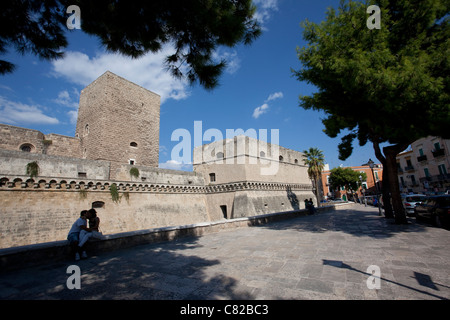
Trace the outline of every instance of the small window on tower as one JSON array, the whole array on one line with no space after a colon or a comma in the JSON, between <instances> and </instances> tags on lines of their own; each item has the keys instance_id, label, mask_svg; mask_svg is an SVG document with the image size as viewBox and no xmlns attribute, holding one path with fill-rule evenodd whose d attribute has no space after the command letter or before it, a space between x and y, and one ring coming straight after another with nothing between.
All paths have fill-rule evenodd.
<instances>
[{"instance_id":1,"label":"small window on tower","mask_svg":"<svg viewBox=\"0 0 450 320\"><path fill-rule=\"evenodd\" d=\"M34 147L30 144L24 144L20 146L20 150L24 152L31 152L33 148Z\"/></svg>"},{"instance_id":2,"label":"small window on tower","mask_svg":"<svg viewBox=\"0 0 450 320\"><path fill-rule=\"evenodd\" d=\"M132 147L136 147L137 149L137 145L138 146L136 142L131 142L130 145Z\"/></svg>"},{"instance_id":3,"label":"small window on tower","mask_svg":"<svg viewBox=\"0 0 450 320\"><path fill-rule=\"evenodd\" d=\"M85 126L85 130L84 134L85 136L89 134L89 126L87 123Z\"/></svg>"}]
</instances>

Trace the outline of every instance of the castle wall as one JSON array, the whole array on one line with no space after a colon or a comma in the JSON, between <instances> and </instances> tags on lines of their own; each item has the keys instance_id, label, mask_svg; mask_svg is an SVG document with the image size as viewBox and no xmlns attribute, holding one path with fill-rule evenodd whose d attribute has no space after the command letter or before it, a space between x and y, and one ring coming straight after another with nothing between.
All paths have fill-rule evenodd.
<instances>
[{"instance_id":1,"label":"castle wall","mask_svg":"<svg viewBox=\"0 0 450 320\"><path fill-rule=\"evenodd\" d=\"M171 184L191 186L204 186L205 183L202 175L192 172L180 171L168 169L157 168L135 165L119 164L115 164L113 175L117 180L139 182L147 182L163 184ZM139 171L139 177L134 177L130 175L130 168L137 168Z\"/></svg>"},{"instance_id":2,"label":"castle wall","mask_svg":"<svg viewBox=\"0 0 450 320\"><path fill-rule=\"evenodd\" d=\"M0 149L19 151L21 146L25 144L31 145L31 153L42 153L43 147L44 134L39 131L30 129L21 128L4 124L0 124Z\"/></svg>"},{"instance_id":3,"label":"castle wall","mask_svg":"<svg viewBox=\"0 0 450 320\"><path fill-rule=\"evenodd\" d=\"M77 158L81 158L80 143L80 139L61 135L52 133L45 135L46 144L45 149L46 147L46 154L51 155L68 157Z\"/></svg>"},{"instance_id":4,"label":"castle wall","mask_svg":"<svg viewBox=\"0 0 450 320\"><path fill-rule=\"evenodd\" d=\"M23 183L17 178L11 180L1 175L0 180L0 248L54 241L66 239L69 230L81 211L91 208L94 202L104 204L96 208L101 221L101 229L106 234L125 232L160 227L184 225L210 221L206 207L204 191L201 187L196 186L188 187L184 186L152 184L136 184L124 182L76 180L71 183L58 179L47 180L41 179L38 185ZM110 190L112 182L118 185L119 202L113 202Z\"/></svg>"},{"instance_id":5,"label":"castle wall","mask_svg":"<svg viewBox=\"0 0 450 320\"><path fill-rule=\"evenodd\" d=\"M39 169L39 176L32 179L37 182L44 177L71 179L77 179L81 176L90 179L105 180L109 179L109 163L104 161L96 161L58 156L46 155L26 152L5 150L0 150L0 175L19 178L25 182L31 178L26 172L27 164L31 162L37 162Z\"/></svg>"},{"instance_id":6,"label":"castle wall","mask_svg":"<svg viewBox=\"0 0 450 320\"><path fill-rule=\"evenodd\" d=\"M272 183L310 184L312 189L311 181L308 176L307 169L303 162L303 153L261 141L245 136L237 136L232 139L227 139L218 141L205 145L194 148L194 171L204 176L205 182L210 184L227 183L239 181L256 181ZM213 182L210 177L210 174L214 174Z\"/></svg>"},{"instance_id":7,"label":"castle wall","mask_svg":"<svg viewBox=\"0 0 450 320\"><path fill-rule=\"evenodd\" d=\"M36 130L23 128L2 124L0 124L0 150L4 150L19 151L25 154L28 153L21 150L22 145L30 147L29 153L34 154L43 154L68 157L80 158L80 140L76 138L55 134L51 134L45 135L41 132Z\"/></svg>"}]
</instances>

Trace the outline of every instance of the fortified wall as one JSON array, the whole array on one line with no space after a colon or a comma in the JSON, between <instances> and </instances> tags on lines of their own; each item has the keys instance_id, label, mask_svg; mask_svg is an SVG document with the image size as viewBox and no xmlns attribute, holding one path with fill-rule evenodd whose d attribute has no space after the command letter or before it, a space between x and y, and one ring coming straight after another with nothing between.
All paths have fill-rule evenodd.
<instances>
[{"instance_id":1,"label":"fortified wall","mask_svg":"<svg viewBox=\"0 0 450 320\"><path fill-rule=\"evenodd\" d=\"M185 225L302 209L304 198L314 198L311 182L307 176L307 169L302 163L302 153L243 136L214 142L194 149L194 172L188 172L157 168L159 141L159 96L107 71L80 94L79 118L75 138L53 134L45 135L39 131L0 124L0 248L5 248L66 239L69 229L81 211L92 207L96 209L101 220L101 228L104 234L109 234L163 227ZM32 165L38 168L36 172L26 171Z\"/></svg>"}]
</instances>

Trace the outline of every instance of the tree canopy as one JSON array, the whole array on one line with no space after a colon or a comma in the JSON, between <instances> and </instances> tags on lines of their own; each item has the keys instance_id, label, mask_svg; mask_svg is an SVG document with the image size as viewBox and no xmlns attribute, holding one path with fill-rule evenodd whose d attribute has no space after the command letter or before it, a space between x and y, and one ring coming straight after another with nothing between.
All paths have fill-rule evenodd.
<instances>
[{"instance_id":1,"label":"tree canopy","mask_svg":"<svg viewBox=\"0 0 450 320\"><path fill-rule=\"evenodd\" d=\"M317 202L320 206L320 197L319 190L321 187L321 174L324 168L325 162L324 164L325 159L322 151L317 148L312 148L312 147L307 150L303 150L304 156L303 160L304 164L308 166L308 170L307 170L309 178L313 180L315 184Z\"/></svg>"},{"instance_id":2,"label":"tree canopy","mask_svg":"<svg viewBox=\"0 0 450 320\"><path fill-rule=\"evenodd\" d=\"M85 0L47 0L43 1L23 0L12 0L0 12L0 18L3 25L9 27L0 29L0 54L5 53L9 47L14 47L20 53L31 53L48 60L61 58L64 54L63 50L68 45L66 37L67 28L66 23L69 16L65 10L73 4L80 8L81 16L81 29L88 34L98 37L107 51L120 53L133 58L137 58L149 52L157 52L165 45L172 45L175 51L166 58L166 66L175 77L186 79L192 84L198 81L204 88L211 89L217 86L218 80L226 65L226 60L214 61L213 52L220 46L232 47L240 43L249 44L261 34L261 28L253 16L256 9L251 0L139 0L134 1L118 0L114 1L104 0L89 1ZM15 66L8 61L0 60L0 74L13 72Z\"/></svg>"},{"instance_id":3,"label":"tree canopy","mask_svg":"<svg viewBox=\"0 0 450 320\"><path fill-rule=\"evenodd\" d=\"M347 191L351 191L351 190L355 191L361 186L361 182L360 178L361 175L362 181L366 181L367 177L366 173L362 173L355 171L350 168L345 168L337 167L330 171L329 181L330 185L330 189L334 190L338 188L344 187Z\"/></svg>"},{"instance_id":4,"label":"tree canopy","mask_svg":"<svg viewBox=\"0 0 450 320\"><path fill-rule=\"evenodd\" d=\"M450 132L447 128L450 121L450 21L448 16L450 0L405 1L407 0L392 1L379 1L381 12L381 29L367 29L366 22L369 16L366 11L369 4L376 4L372 1L366 4L353 1L347 3L343 1L337 10L332 8L328 10L326 20L319 24L304 22L304 37L308 45L298 50L298 55L303 67L294 73L300 81L306 81L315 85L319 89L312 96L300 96L301 106L306 109L324 110L328 116L323 121L327 135L334 138L345 129L351 131L343 139L339 149L341 158L346 160L352 151L351 143L356 137L362 146L370 139L393 144L402 143L408 144L427 135L432 135L450 137Z\"/></svg>"},{"instance_id":5,"label":"tree canopy","mask_svg":"<svg viewBox=\"0 0 450 320\"><path fill-rule=\"evenodd\" d=\"M351 155L355 138L362 147L369 141L373 143L378 159L384 159L379 146L383 142L391 145L383 148L386 169L395 212L404 216L398 188L395 156L415 140L431 135L450 138L448 127L450 120L450 0L438 0L410 1L406 0L382 0L364 2L342 1L338 9L331 8L327 11L326 20L318 24L308 21L303 22L303 36L308 45L296 50L302 65L294 74L298 80L310 83L317 87L317 91L308 96L300 96L300 106L306 109L325 111L326 117L323 121L325 134L333 138L345 133L338 148L340 159L345 160ZM369 5L378 5L380 9L380 29L369 29L366 24L371 15L366 12Z\"/></svg>"}]
</instances>

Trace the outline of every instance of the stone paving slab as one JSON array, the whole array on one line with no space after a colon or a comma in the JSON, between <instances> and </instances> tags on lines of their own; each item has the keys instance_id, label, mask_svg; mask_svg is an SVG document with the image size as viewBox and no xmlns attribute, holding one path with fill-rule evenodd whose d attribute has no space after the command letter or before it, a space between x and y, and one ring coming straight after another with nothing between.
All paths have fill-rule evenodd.
<instances>
[{"instance_id":1,"label":"stone paving slab","mask_svg":"<svg viewBox=\"0 0 450 320\"><path fill-rule=\"evenodd\" d=\"M100 254L78 262L70 261L46 264L37 267L5 272L0 272L0 299L16 300L29 299L103 299L212 300L224 299L255 300L309 299L318 300L374 300L417 299L446 300L450 298L450 231L433 227L425 223L417 223L413 217L408 225L396 225L382 217L378 217L378 208L356 205L311 216L305 216L258 226L227 231L168 242L137 246L129 249ZM71 274L66 272L69 265L78 265L81 271L81 289L68 289L66 283ZM380 289L369 289L367 285L367 268L372 265L378 266L381 273Z\"/></svg>"}]
</instances>

